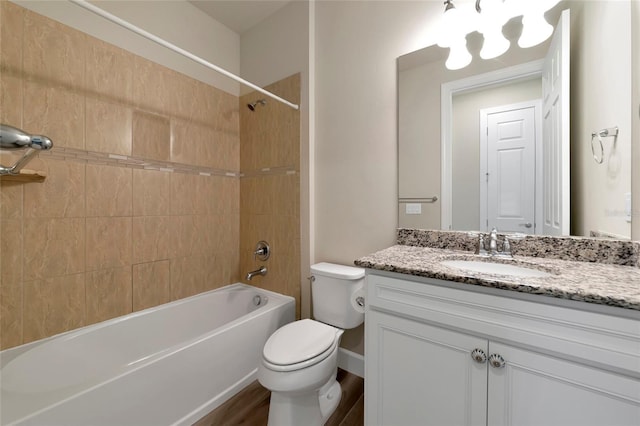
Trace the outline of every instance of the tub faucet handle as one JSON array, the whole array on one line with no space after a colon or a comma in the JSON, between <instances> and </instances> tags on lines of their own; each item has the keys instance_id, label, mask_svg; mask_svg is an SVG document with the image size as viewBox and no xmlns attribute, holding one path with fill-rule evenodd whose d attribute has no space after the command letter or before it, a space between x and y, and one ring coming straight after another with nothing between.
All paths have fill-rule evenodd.
<instances>
[{"instance_id":1,"label":"tub faucet handle","mask_svg":"<svg viewBox=\"0 0 640 426\"><path fill-rule=\"evenodd\" d=\"M256 245L255 249L253 253L254 255L254 260L266 261L270 256L271 252L269 244L265 241L259 241Z\"/></svg>"}]
</instances>

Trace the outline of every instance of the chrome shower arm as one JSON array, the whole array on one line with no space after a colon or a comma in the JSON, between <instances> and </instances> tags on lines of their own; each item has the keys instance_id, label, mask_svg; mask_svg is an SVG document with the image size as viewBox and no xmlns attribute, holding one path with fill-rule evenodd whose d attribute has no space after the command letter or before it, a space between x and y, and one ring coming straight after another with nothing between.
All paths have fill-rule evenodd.
<instances>
[{"instance_id":1,"label":"chrome shower arm","mask_svg":"<svg viewBox=\"0 0 640 426\"><path fill-rule=\"evenodd\" d=\"M7 150L12 151L26 149L26 151L18 161L10 167L0 166L0 175L19 174L20 170L41 150L50 150L53 146L52 140L45 136L35 135L30 135L23 131L14 127L0 123L0 150Z\"/></svg>"}]
</instances>

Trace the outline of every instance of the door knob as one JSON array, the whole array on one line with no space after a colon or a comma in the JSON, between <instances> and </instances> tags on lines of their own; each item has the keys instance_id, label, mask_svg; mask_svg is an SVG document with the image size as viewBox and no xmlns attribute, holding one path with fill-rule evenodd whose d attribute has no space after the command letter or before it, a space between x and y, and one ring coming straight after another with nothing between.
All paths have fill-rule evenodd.
<instances>
[{"instance_id":1,"label":"door knob","mask_svg":"<svg viewBox=\"0 0 640 426\"><path fill-rule=\"evenodd\" d=\"M502 356L498 354L494 353L489 356L489 362L492 367L497 368L502 368L505 366L506 362Z\"/></svg>"},{"instance_id":2,"label":"door knob","mask_svg":"<svg viewBox=\"0 0 640 426\"><path fill-rule=\"evenodd\" d=\"M479 363L485 363L487 359L486 354L482 349L476 348L471 352L471 356L473 360Z\"/></svg>"}]
</instances>

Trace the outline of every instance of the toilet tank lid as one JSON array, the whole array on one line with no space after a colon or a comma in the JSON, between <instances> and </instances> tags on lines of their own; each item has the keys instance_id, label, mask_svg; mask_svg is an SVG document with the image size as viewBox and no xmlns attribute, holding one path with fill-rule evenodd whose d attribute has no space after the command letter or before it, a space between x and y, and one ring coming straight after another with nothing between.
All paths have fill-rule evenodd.
<instances>
[{"instance_id":1,"label":"toilet tank lid","mask_svg":"<svg viewBox=\"0 0 640 426\"><path fill-rule=\"evenodd\" d=\"M365 274L365 270L363 268L322 262L311 266L311 273L340 279L355 280L362 278Z\"/></svg>"}]
</instances>

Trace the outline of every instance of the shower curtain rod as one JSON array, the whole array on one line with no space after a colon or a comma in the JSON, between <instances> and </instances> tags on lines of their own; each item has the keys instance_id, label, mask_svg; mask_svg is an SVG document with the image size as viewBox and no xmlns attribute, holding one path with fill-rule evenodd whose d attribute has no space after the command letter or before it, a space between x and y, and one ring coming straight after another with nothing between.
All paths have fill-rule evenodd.
<instances>
[{"instance_id":1,"label":"shower curtain rod","mask_svg":"<svg viewBox=\"0 0 640 426\"><path fill-rule=\"evenodd\" d=\"M230 78L259 92L289 106L295 110L299 110L299 105L290 102L250 82L224 69L201 58L169 42L134 25L91 4L84 0L69 0L70 2L106 19L143 37L194 61L225 76Z\"/></svg>"}]
</instances>

